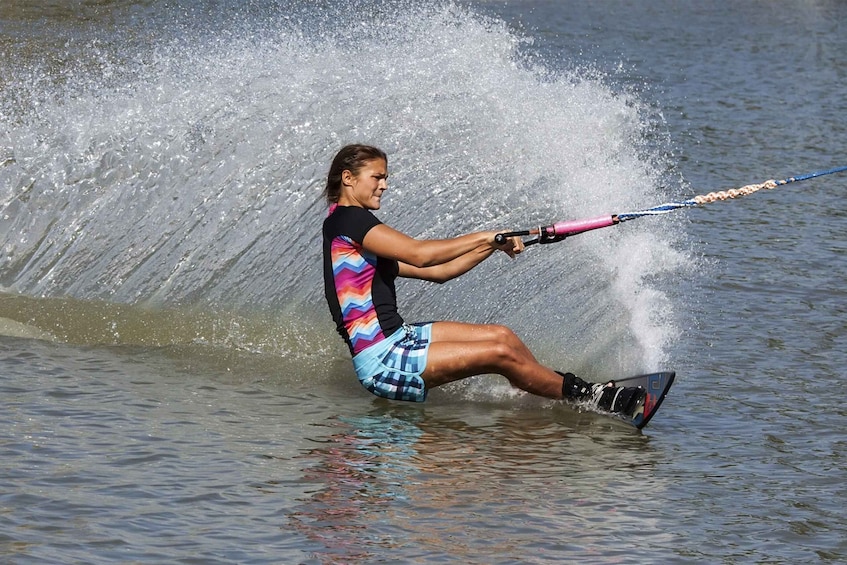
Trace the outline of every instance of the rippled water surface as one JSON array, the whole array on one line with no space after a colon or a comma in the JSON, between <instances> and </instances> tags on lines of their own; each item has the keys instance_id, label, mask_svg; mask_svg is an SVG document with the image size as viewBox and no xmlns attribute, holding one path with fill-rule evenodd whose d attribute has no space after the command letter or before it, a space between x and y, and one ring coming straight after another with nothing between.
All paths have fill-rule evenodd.
<instances>
[{"instance_id":1,"label":"rippled water surface","mask_svg":"<svg viewBox=\"0 0 847 565\"><path fill-rule=\"evenodd\" d=\"M847 5L823 0L729 3L515 1L428 5L399 2L300 3L102 2L70 3L5 2L0 13L0 561L12 563L550 563L786 563L847 561L846 487L847 245L847 173L835 174L656 218L645 218L527 251L516 262L490 260L467 277L437 288L412 283L398 287L407 317L503 322L515 328L543 361L598 379L647 370L675 369L679 377L661 410L642 434L608 418L517 395L494 376L435 390L423 406L376 401L360 388L323 304L315 236L322 215L321 176L338 145L355 139L377 143L389 150L392 179L381 218L412 233L434 237L500 225L516 226L635 210L708 192L846 165Z\"/></svg>"}]
</instances>

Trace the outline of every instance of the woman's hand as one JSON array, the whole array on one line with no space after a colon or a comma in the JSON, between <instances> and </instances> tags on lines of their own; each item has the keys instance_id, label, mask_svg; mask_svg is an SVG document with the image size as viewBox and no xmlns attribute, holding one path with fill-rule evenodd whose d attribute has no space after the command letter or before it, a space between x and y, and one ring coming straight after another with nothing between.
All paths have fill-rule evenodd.
<instances>
[{"instance_id":1,"label":"woman's hand","mask_svg":"<svg viewBox=\"0 0 847 565\"><path fill-rule=\"evenodd\" d=\"M525 247L522 237L510 237L502 244L497 244L493 238L491 244L493 248L503 251L512 258L521 253Z\"/></svg>"}]
</instances>

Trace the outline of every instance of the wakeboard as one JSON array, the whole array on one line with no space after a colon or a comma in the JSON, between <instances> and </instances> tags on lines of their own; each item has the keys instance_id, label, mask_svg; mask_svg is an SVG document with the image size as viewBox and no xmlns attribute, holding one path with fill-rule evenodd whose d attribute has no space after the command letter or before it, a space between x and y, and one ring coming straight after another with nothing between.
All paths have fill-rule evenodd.
<instances>
[{"instance_id":1,"label":"wakeboard","mask_svg":"<svg viewBox=\"0 0 847 565\"><path fill-rule=\"evenodd\" d=\"M620 417L621 420L640 430L646 426L658 410L674 381L676 372L666 371L633 376L614 380L616 386L631 387L643 387L647 394L643 407L633 418L625 417Z\"/></svg>"}]
</instances>

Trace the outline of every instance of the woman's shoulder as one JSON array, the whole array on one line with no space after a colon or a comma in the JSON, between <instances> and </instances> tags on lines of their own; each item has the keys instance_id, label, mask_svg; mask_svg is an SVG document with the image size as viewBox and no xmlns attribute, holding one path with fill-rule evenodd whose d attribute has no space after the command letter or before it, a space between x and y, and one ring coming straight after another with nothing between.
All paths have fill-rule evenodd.
<instances>
[{"instance_id":1,"label":"woman's shoulder","mask_svg":"<svg viewBox=\"0 0 847 565\"><path fill-rule=\"evenodd\" d=\"M379 219L369 210L355 206L336 206L327 219L335 218L341 220L341 219L360 222L372 222L381 223Z\"/></svg>"},{"instance_id":2,"label":"woman's shoulder","mask_svg":"<svg viewBox=\"0 0 847 565\"><path fill-rule=\"evenodd\" d=\"M382 223L372 212L363 208L352 206L337 206L324 221L324 233L331 232L350 236L360 242L366 233L372 228Z\"/></svg>"}]
</instances>

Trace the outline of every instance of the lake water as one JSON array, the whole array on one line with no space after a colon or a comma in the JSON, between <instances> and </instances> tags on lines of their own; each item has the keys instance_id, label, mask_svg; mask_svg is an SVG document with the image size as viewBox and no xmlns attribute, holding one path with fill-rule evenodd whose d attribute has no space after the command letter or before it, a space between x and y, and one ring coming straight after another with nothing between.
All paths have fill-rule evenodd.
<instances>
[{"instance_id":1,"label":"lake water","mask_svg":"<svg viewBox=\"0 0 847 565\"><path fill-rule=\"evenodd\" d=\"M680 3L668 1L284 2L164 2L137 0L32 3L6 0L0 8L0 559L9 563L550 563L844 562L847 558L847 409L847 242L847 173L832 174L740 198L637 220L529 250L514 261L496 256L463 278L439 287L409 280L398 287L405 318L507 323L519 333L542 361L596 381L651 370L677 370L677 382L654 421L641 433L605 417L517 394L500 377L480 377L434 391L423 406L379 401L360 388L323 302L319 255L322 181L332 155L347 141L373 142L389 152L390 186L379 215L383 221L423 238L449 236L477 229L516 228L646 208L695 195L847 165L847 3L821 0Z\"/></svg>"}]
</instances>

